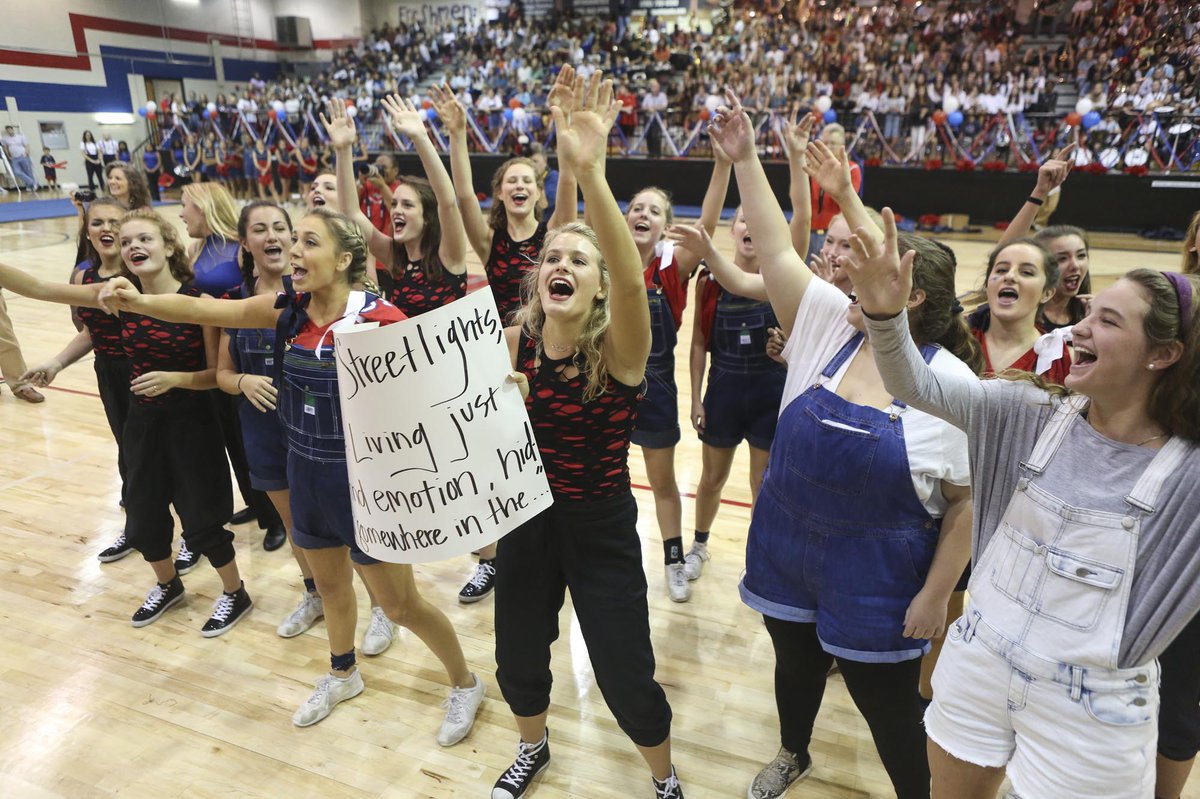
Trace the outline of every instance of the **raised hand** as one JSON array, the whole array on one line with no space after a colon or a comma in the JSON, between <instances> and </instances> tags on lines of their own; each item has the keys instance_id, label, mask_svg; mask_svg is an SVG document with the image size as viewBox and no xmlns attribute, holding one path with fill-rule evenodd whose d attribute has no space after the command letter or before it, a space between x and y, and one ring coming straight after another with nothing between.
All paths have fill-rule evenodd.
<instances>
[{"instance_id":1,"label":"raised hand","mask_svg":"<svg viewBox=\"0 0 1200 799\"><path fill-rule=\"evenodd\" d=\"M577 76L576 72L572 66L568 64L561 68L551 89L547 96L547 105L551 107L557 106L562 109L568 117L574 111L579 100L583 96L584 85L582 77Z\"/></svg>"},{"instance_id":2,"label":"raised hand","mask_svg":"<svg viewBox=\"0 0 1200 799\"><path fill-rule=\"evenodd\" d=\"M826 282L832 283L836 270L836 260L837 256L825 257L819 252L810 257L809 265L811 270L817 277Z\"/></svg>"},{"instance_id":3,"label":"raised hand","mask_svg":"<svg viewBox=\"0 0 1200 799\"><path fill-rule=\"evenodd\" d=\"M447 84L431 86L428 93L444 129L451 135L466 135L467 126L466 111Z\"/></svg>"},{"instance_id":4,"label":"raised hand","mask_svg":"<svg viewBox=\"0 0 1200 799\"><path fill-rule=\"evenodd\" d=\"M592 75L581 97L577 98L577 108L569 117L560 106L551 107L555 125L558 155L569 165L575 175L581 176L598 172L603 173L609 134L621 108L621 103L613 100L612 80L602 80L602 74L598 71Z\"/></svg>"},{"instance_id":5,"label":"raised hand","mask_svg":"<svg viewBox=\"0 0 1200 799\"><path fill-rule=\"evenodd\" d=\"M1074 165L1073 153L1078 143L1073 141L1058 151L1039 168L1037 182L1034 192L1044 197L1051 191L1064 183Z\"/></svg>"},{"instance_id":6,"label":"raised hand","mask_svg":"<svg viewBox=\"0 0 1200 799\"><path fill-rule=\"evenodd\" d=\"M726 88L726 99L728 104L720 107L712 118L709 127L710 138L720 147L733 162L744 161L756 156L755 136L752 123L748 115L744 110L738 97L732 90Z\"/></svg>"},{"instance_id":7,"label":"raised hand","mask_svg":"<svg viewBox=\"0 0 1200 799\"><path fill-rule=\"evenodd\" d=\"M804 170L827 194L836 197L853 190L848 156L843 152L840 156L835 154L822 141L813 141L808 144Z\"/></svg>"},{"instance_id":8,"label":"raised hand","mask_svg":"<svg viewBox=\"0 0 1200 799\"><path fill-rule=\"evenodd\" d=\"M789 160L797 161L802 164L806 159L807 150L811 137L811 132L815 123L815 115L806 113L797 123L797 112L793 111L791 119L783 125L783 141Z\"/></svg>"},{"instance_id":9,"label":"raised hand","mask_svg":"<svg viewBox=\"0 0 1200 799\"><path fill-rule=\"evenodd\" d=\"M688 225L678 224L670 227L666 232L666 237L692 254L700 258L705 258L712 249L712 242L710 236L702 225Z\"/></svg>"},{"instance_id":10,"label":"raised hand","mask_svg":"<svg viewBox=\"0 0 1200 799\"><path fill-rule=\"evenodd\" d=\"M393 129L415 143L420 139L428 136L425 127L425 123L414 103L410 100L394 95L389 95L382 98L381 103L384 109L388 113Z\"/></svg>"},{"instance_id":11,"label":"raised hand","mask_svg":"<svg viewBox=\"0 0 1200 799\"><path fill-rule=\"evenodd\" d=\"M732 160L720 145L715 140L710 138L710 143L713 153L714 159L717 163L726 164L732 163Z\"/></svg>"},{"instance_id":12,"label":"raised hand","mask_svg":"<svg viewBox=\"0 0 1200 799\"><path fill-rule=\"evenodd\" d=\"M898 235L893 211L886 207L882 214L884 225L884 242L877 243L869 232L861 228L851 237L852 254L842 259L840 265L850 276L861 309L868 316L886 318L899 314L907 305L913 286L912 275L915 251L910 250L901 257L898 248Z\"/></svg>"},{"instance_id":13,"label":"raised hand","mask_svg":"<svg viewBox=\"0 0 1200 799\"><path fill-rule=\"evenodd\" d=\"M357 139L357 131L353 121L347 114L345 105L335 98L327 103L326 113L321 114L320 119L326 130L330 145L335 149L350 149Z\"/></svg>"}]
</instances>

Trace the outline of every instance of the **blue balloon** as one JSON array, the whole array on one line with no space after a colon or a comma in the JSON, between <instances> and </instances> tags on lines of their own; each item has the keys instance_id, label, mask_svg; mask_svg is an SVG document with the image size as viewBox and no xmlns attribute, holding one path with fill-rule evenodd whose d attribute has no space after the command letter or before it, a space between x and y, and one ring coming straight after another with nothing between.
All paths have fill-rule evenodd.
<instances>
[{"instance_id":1,"label":"blue balloon","mask_svg":"<svg viewBox=\"0 0 1200 799\"><path fill-rule=\"evenodd\" d=\"M837 121L837 112L831 108L826 110L823 114L823 119L825 123L833 123Z\"/></svg>"},{"instance_id":2,"label":"blue balloon","mask_svg":"<svg viewBox=\"0 0 1200 799\"><path fill-rule=\"evenodd\" d=\"M1093 110L1084 115L1082 119L1082 126L1084 130L1089 130L1099 124L1102 118L1099 112Z\"/></svg>"},{"instance_id":3,"label":"blue balloon","mask_svg":"<svg viewBox=\"0 0 1200 799\"><path fill-rule=\"evenodd\" d=\"M952 128L957 129L963 124L964 118L962 111L956 110L947 114L947 122Z\"/></svg>"},{"instance_id":4,"label":"blue balloon","mask_svg":"<svg viewBox=\"0 0 1200 799\"><path fill-rule=\"evenodd\" d=\"M202 117L205 119L209 119L211 115L211 113L209 109L205 108L201 113L202 113Z\"/></svg>"},{"instance_id":5,"label":"blue balloon","mask_svg":"<svg viewBox=\"0 0 1200 799\"><path fill-rule=\"evenodd\" d=\"M504 119L510 122L513 120L513 110L510 108L504 108L503 113Z\"/></svg>"},{"instance_id":6,"label":"blue balloon","mask_svg":"<svg viewBox=\"0 0 1200 799\"><path fill-rule=\"evenodd\" d=\"M431 106L430 108L426 109L427 113L427 118L430 122L437 120L438 117L435 108Z\"/></svg>"},{"instance_id":7,"label":"blue balloon","mask_svg":"<svg viewBox=\"0 0 1200 799\"><path fill-rule=\"evenodd\" d=\"M147 117L147 109L143 106L137 109L137 113L142 117Z\"/></svg>"}]
</instances>

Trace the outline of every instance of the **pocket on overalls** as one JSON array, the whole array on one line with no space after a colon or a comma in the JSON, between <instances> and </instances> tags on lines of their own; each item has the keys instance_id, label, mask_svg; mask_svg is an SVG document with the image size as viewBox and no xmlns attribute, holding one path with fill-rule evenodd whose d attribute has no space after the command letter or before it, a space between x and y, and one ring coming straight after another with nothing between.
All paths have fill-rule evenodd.
<instances>
[{"instance_id":1,"label":"pocket on overalls","mask_svg":"<svg viewBox=\"0 0 1200 799\"><path fill-rule=\"evenodd\" d=\"M287 400L279 405L282 420L287 427L305 437L324 439L341 438L343 434L340 418L337 383L333 381L299 381L289 375L284 375L285 390L288 394Z\"/></svg>"},{"instance_id":2,"label":"pocket on overalls","mask_svg":"<svg viewBox=\"0 0 1200 799\"><path fill-rule=\"evenodd\" d=\"M1122 569L1070 553L1051 550L1046 553L1045 560L1048 571L1040 603L1040 614L1073 629L1088 630L1095 626L1109 598L1120 584L1124 573Z\"/></svg>"},{"instance_id":3,"label":"pocket on overalls","mask_svg":"<svg viewBox=\"0 0 1200 799\"><path fill-rule=\"evenodd\" d=\"M650 293L648 297L648 303L651 315L652 343L649 360L653 361L660 360L673 354L677 341L677 335L674 328L674 320L667 302L663 294Z\"/></svg>"},{"instance_id":4,"label":"pocket on overalls","mask_svg":"<svg viewBox=\"0 0 1200 799\"><path fill-rule=\"evenodd\" d=\"M1106 725L1124 727L1141 725L1155 720L1157 716L1157 702L1155 694L1158 686L1148 683L1114 691L1096 692L1085 689L1082 696L1082 702L1088 715L1095 720Z\"/></svg>"},{"instance_id":5,"label":"pocket on overalls","mask_svg":"<svg viewBox=\"0 0 1200 799\"><path fill-rule=\"evenodd\" d=\"M1004 522L995 535L1003 540L994 540L988 549L995 546L998 554L990 569L990 580L996 589L1026 608L1032 607L1044 572L1044 556L1047 548L1026 537L1010 525ZM982 560L979 565L981 573L986 566Z\"/></svg>"},{"instance_id":6,"label":"pocket on overalls","mask_svg":"<svg viewBox=\"0 0 1200 799\"><path fill-rule=\"evenodd\" d=\"M718 338L717 345L723 353L744 357L765 353L766 341L767 314L765 310L747 310L718 315L715 334Z\"/></svg>"},{"instance_id":7,"label":"pocket on overalls","mask_svg":"<svg viewBox=\"0 0 1200 799\"><path fill-rule=\"evenodd\" d=\"M794 435L789 437L785 457L786 468L805 481L835 493L846 495L859 495L864 491L879 443L879 435L872 430L859 427L851 421L828 418L823 409L807 406L803 410Z\"/></svg>"}]
</instances>

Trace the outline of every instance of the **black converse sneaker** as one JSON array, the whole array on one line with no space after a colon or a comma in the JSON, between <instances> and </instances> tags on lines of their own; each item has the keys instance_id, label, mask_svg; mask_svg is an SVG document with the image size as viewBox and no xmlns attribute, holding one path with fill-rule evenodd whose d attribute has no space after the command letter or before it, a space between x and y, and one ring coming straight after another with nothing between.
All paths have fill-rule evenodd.
<instances>
[{"instance_id":1,"label":"black converse sneaker","mask_svg":"<svg viewBox=\"0 0 1200 799\"><path fill-rule=\"evenodd\" d=\"M123 532L114 540L112 544L100 552L97 557L99 561L104 563L118 561L134 551L134 547L128 543Z\"/></svg>"},{"instance_id":2,"label":"black converse sneaker","mask_svg":"<svg viewBox=\"0 0 1200 799\"><path fill-rule=\"evenodd\" d=\"M221 635L230 629L251 609L253 602L242 585L233 593L223 592L217 599L214 604L212 615L202 628L202 635L207 638L215 637Z\"/></svg>"},{"instance_id":3,"label":"black converse sneaker","mask_svg":"<svg viewBox=\"0 0 1200 799\"><path fill-rule=\"evenodd\" d=\"M684 799L684 795L675 771L674 766L672 766L671 773L666 780L660 781L652 777L652 780L655 791L655 799Z\"/></svg>"},{"instance_id":4,"label":"black converse sneaker","mask_svg":"<svg viewBox=\"0 0 1200 799\"><path fill-rule=\"evenodd\" d=\"M195 569L199 564L201 556L197 553L191 552L187 546L186 541L181 539L178 556L174 564L178 574L183 575Z\"/></svg>"},{"instance_id":5,"label":"black converse sneaker","mask_svg":"<svg viewBox=\"0 0 1200 799\"><path fill-rule=\"evenodd\" d=\"M504 772L496 783L491 794L491 799L519 799L524 796L535 778L548 766L550 759L548 740L549 735L547 730L545 736L541 742L534 744L520 742L515 762Z\"/></svg>"},{"instance_id":6,"label":"black converse sneaker","mask_svg":"<svg viewBox=\"0 0 1200 799\"><path fill-rule=\"evenodd\" d=\"M132 616L132 627L142 627L150 624L157 620L167 609L180 602L184 597L185 591L183 585L178 575L167 584L157 584L150 590L144 603Z\"/></svg>"},{"instance_id":7,"label":"black converse sneaker","mask_svg":"<svg viewBox=\"0 0 1200 799\"><path fill-rule=\"evenodd\" d=\"M494 560L480 560L477 565L472 576L459 593L459 602L467 604L477 602L485 598L494 590L496 570L494 564Z\"/></svg>"}]
</instances>

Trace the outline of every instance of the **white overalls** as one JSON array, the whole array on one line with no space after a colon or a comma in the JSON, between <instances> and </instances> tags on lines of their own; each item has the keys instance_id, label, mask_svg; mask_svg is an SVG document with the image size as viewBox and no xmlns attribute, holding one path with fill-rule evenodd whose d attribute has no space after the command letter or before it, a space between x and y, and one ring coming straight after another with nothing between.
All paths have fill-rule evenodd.
<instances>
[{"instance_id":1,"label":"white overalls","mask_svg":"<svg viewBox=\"0 0 1200 799\"><path fill-rule=\"evenodd\" d=\"M1060 406L1037 441L1002 520L973 571L966 613L948 629L946 645L933 678L934 700L925 718L929 738L955 757L981 766L1006 767L1015 792L1026 799L1152 799L1154 789L1159 675L1157 661L1134 668L1118 668L1142 520L1152 513L1163 481L1180 466L1188 448L1181 439L1172 439L1158 452L1125 499L1125 514L1077 508L1039 487L1038 482L1074 424L1087 424L1080 415L1087 398L1071 398ZM1094 479L1095 475L1079 474L1078 480Z\"/></svg>"}]
</instances>

